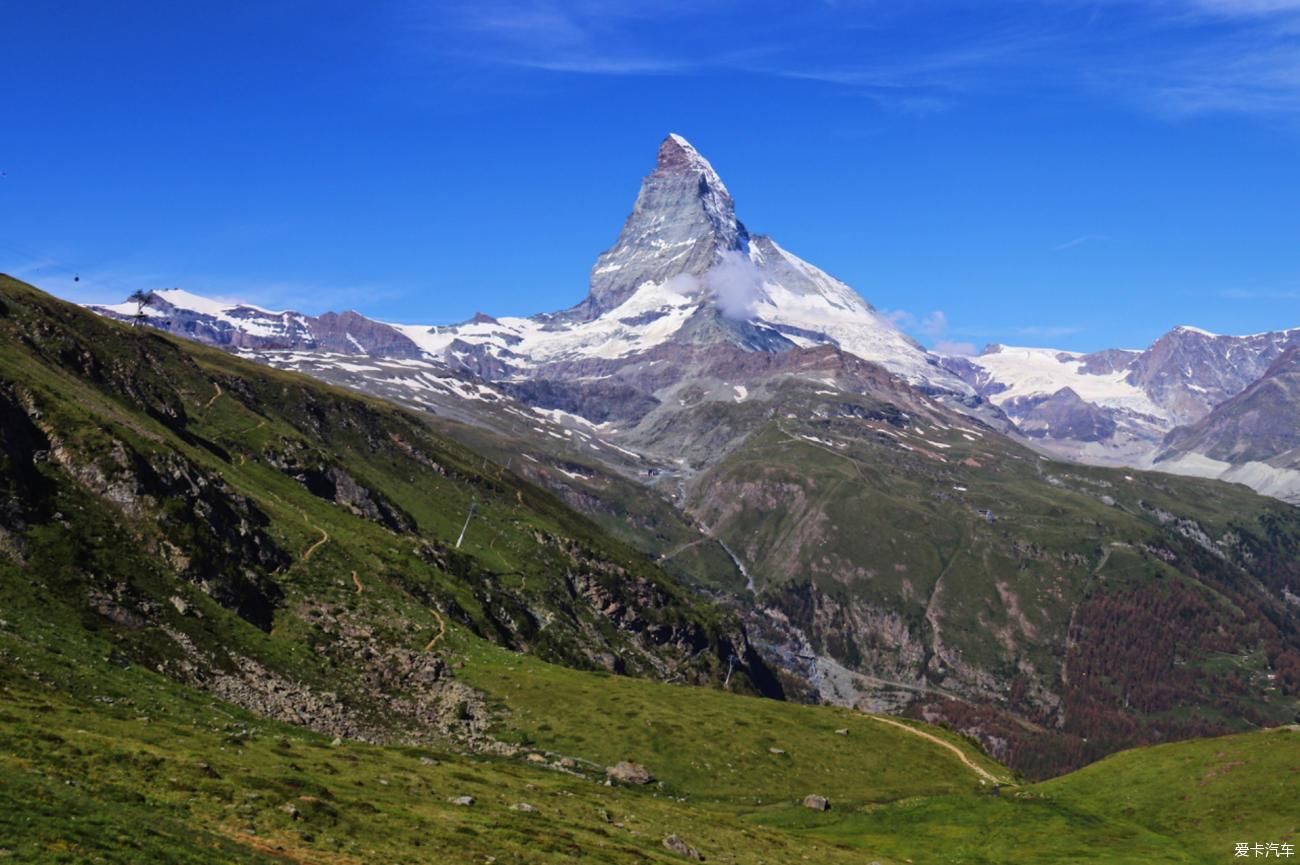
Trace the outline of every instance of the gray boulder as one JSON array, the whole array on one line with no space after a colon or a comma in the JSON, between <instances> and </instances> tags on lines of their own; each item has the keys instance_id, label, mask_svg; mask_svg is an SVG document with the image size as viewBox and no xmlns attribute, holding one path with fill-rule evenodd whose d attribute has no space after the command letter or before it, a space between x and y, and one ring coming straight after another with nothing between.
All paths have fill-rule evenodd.
<instances>
[{"instance_id":1,"label":"gray boulder","mask_svg":"<svg viewBox=\"0 0 1300 865\"><path fill-rule=\"evenodd\" d=\"M663 839L663 844L664 848L677 855L696 861L704 861L704 857L694 848L688 844L679 836L675 834L671 834Z\"/></svg>"},{"instance_id":2,"label":"gray boulder","mask_svg":"<svg viewBox=\"0 0 1300 865\"><path fill-rule=\"evenodd\" d=\"M644 765L628 761L623 761L606 769L606 777L610 782L631 785L645 785L650 783L655 779Z\"/></svg>"}]
</instances>

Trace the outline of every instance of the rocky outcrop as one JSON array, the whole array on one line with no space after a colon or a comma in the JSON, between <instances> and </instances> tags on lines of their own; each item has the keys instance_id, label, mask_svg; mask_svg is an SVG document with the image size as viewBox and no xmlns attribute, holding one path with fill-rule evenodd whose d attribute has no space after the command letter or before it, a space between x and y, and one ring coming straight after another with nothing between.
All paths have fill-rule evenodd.
<instances>
[{"instance_id":1,"label":"rocky outcrop","mask_svg":"<svg viewBox=\"0 0 1300 865\"><path fill-rule=\"evenodd\" d=\"M49 515L47 505L53 487L37 468L37 464L49 460L50 442L37 424L40 414L33 418L19 403L19 398L11 389L0 386L0 553L19 557L23 546L19 533L33 520L39 520Z\"/></svg>"},{"instance_id":2,"label":"rocky outcrop","mask_svg":"<svg viewBox=\"0 0 1300 865\"><path fill-rule=\"evenodd\" d=\"M673 854L695 861L704 861L703 855L695 848L689 844L677 834L670 834L663 839L663 847Z\"/></svg>"},{"instance_id":3,"label":"rocky outcrop","mask_svg":"<svg viewBox=\"0 0 1300 865\"><path fill-rule=\"evenodd\" d=\"M1002 409L1016 419L1019 430L1031 439L1053 438L1087 442L1102 442L1108 440L1116 433L1117 424L1111 412L1081 399L1074 390L1066 387L1046 397L1025 397L1003 404Z\"/></svg>"},{"instance_id":4,"label":"rocky outcrop","mask_svg":"<svg viewBox=\"0 0 1300 865\"><path fill-rule=\"evenodd\" d=\"M1300 347L1293 347L1279 356L1259 379L1253 382L1240 393L1215 407L1206 417L1194 424L1176 429L1166 438L1156 463L1190 453L1197 453L1215 460L1229 463L1262 462L1275 459L1300 447Z\"/></svg>"},{"instance_id":5,"label":"rocky outcrop","mask_svg":"<svg viewBox=\"0 0 1300 865\"><path fill-rule=\"evenodd\" d=\"M418 358L423 354L418 346L402 333L388 325L371 320L352 310L341 313L328 312L316 317L306 317L307 322L317 350L343 354L363 354L391 358Z\"/></svg>"},{"instance_id":6,"label":"rocky outcrop","mask_svg":"<svg viewBox=\"0 0 1300 865\"><path fill-rule=\"evenodd\" d=\"M302 726L343 739L391 743L438 743L450 739L474 751L510 755L517 749L492 737L488 731L493 719L481 694L454 678L440 655L415 652L386 643L371 625L329 612L323 607L310 607L303 612L320 630L316 647L334 663L358 674L345 679L348 690L325 691L277 671L259 660L229 652L223 654L199 648L187 634L166 624L158 625L179 648L180 658L164 663L163 671L262 716Z\"/></svg>"},{"instance_id":7,"label":"rocky outcrop","mask_svg":"<svg viewBox=\"0 0 1300 865\"><path fill-rule=\"evenodd\" d=\"M263 630L269 630L282 592L269 574L288 564L289 558L268 533L269 519L253 500L234 491L221 477L203 469L177 453L143 453L117 437L91 443L74 438L46 418L33 400L25 408L27 423L13 426L15 434L27 430L26 445L47 444L31 452L55 465L86 492L105 503L122 516L125 526L172 568L178 576L193 583L221 604ZM29 486L24 511L39 507L50 490ZM33 430L40 432L42 439L30 439ZM23 479L27 473L17 471L15 479Z\"/></svg>"},{"instance_id":8,"label":"rocky outcrop","mask_svg":"<svg viewBox=\"0 0 1300 865\"><path fill-rule=\"evenodd\" d=\"M323 454L316 453L299 442L286 441L283 446L264 455L268 463L296 480L314 495L343 506L355 514L380 524L394 531L411 531L415 526L414 519L390 501L381 492L362 483L341 467L328 464Z\"/></svg>"},{"instance_id":9,"label":"rocky outcrop","mask_svg":"<svg viewBox=\"0 0 1300 865\"><path fill-rule=\"evenodd\" d=\"M645 766L635 762L627 761L622 761L606 769L606 776L609 781L615 783L636 786L648 785L654 781L654 777Z\"/></svg>"}]
</instances>

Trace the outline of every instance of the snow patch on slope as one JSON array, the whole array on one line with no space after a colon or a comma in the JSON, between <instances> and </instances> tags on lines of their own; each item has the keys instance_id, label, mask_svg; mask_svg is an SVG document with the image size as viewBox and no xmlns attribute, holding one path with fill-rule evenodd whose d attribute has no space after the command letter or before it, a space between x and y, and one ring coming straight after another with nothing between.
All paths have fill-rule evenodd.
<instances>
[{"instance_id":1,"label":"snow patch on slope","mask_svg":"<svg viewBox=\"0 0 1300 865\"><path fill-rule=\"evenodd\" d=\"M1083 354L1052 349L1000 346L998 350L966 359L971 363L984 369L994 381L1007 388L990 396L991 401L1000 406L1019 398L1048 396L1068 387L1082 399L1100 406L1124 410L1165 420L1169 419L1168 412L1158 405L1141 389L1127 380L1130 372L1126 369L1104 374L1092 374L1083 371Z\"/></svg>"},{"instance_id":2,"label":"snow patch on slope","mask_svg":"<svg viewBox=\"0 0 1300 865\"><path fill-rule=\"evenodd\" d=\"M515 366L528 366L593 357L612 359L642 353L666 341L681 328L699 305L698 301L681 291L682 284L676 279L663 283L645 283L621 305L590 321L556 324L544 317L530 318L503 317L497 323L472 323L450 327L390 324L431 355L442 355L457 340L472 344L483 344Z\"/></svg>"}]
</instances>

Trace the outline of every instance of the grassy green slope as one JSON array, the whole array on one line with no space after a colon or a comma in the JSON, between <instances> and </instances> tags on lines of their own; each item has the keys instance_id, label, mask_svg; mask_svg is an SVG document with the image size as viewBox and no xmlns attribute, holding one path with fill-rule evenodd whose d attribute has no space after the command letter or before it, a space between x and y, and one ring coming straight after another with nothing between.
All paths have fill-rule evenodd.
<instances>
[{"instance_id":1,"label":"grassy green slope","mask_svg":"<svg viewBox=\"0 0 1300 865\"><path fill-rule=\"evenodd\" d=\"M728 686L743 691L762 686L762 670L733 618L717 611L638 554L550 496L432 431L400 409L169 337L104 320L11 280L0 279L0 614L25 626L93 632L113 641L117 655L291 720L296 699L314 706L312 724L351 736L419 735L440 709L436 693L451 675L445 663L423 651L438 634L465 632L572 666L720 683L733 655L740 663ZM472 506L474 512L460 547L455 546Z\"/></svg>"},{"instance_id":2,"label":"grassy green slope","mask_svg":"<svg viewBox=\"0 0 1300 865\"><path fill-rule=\"evenodd\" d=\"M914 795L972 791L982 786L979 774L940 746L862 713L838 707L796 705L668 683L653 683L565 669L520 656L502 657L498 648L478 644L468 647L465 678L508 709L501 722L503 736L551 753L580 755L603 766L627 759L644 764L674 792L688 794L698 801L729 804L748 810L787 806L807 793L819 793L846 805L893 800ZM960 748L968 759L998 778L1010 779L1009 772L954 736L946 740ZM944 732L927 727L928 734L942 736Z\"/></svg>"},{"instance_id":3,"label":"grassy green slope","mask_svg":"<svg viewBox=\"0 0 1300 865\"><path fill-rule=\"evenodd\" d=\"M332 746L329 739L298 728L272 724L220 705L196 706L191 721L175 713L155 694L92 707L74 703L52 693L10 688L2 716L10 744L0 756L0 856L23 862L348 863L370 862L631 863L682 861L662 847L665 836L678 834L715 862L793 861L808 853L825 862L855 862L861 853L840 845L767 829L720 810L697 807L661 793L612 787L564 772L497 757L471 757L439 749L379 747L354 743ZM459 806L448 799L472 795L473 806ZM514 809L521 802L537 809L531 813Z\"/></svg>"},{"instance_id":4,"label":"grassy green slope","mask_svg":"<svg viewBox=\"0 0 1300 865\"><path fill-rule=\"evenodd\" d=\"M553 699L544 702L523 694L516 715L553 727L552 745L579 727L589 735L571 750L529 749L551 762L467 754L443 747L382 747L349 742L337 745L309 730L270 722L204 697L139 667L74 662L0 629L0 718L8 743L0 754L0 854L33 863L168 861L202 863L508 862L683 862L661 846L665 836L677 834L714 862L1049 863L1211 863L1226 860L1237 842L1296 843L1300 732L1279 730L1134 750L1045 784L1003 788L996 797L943 750L895 736L868 717L627 679L613 698L592 696L611 682L598 674L517 666L518 657L470 651L463 658L503 687L540 677ZM646 788L605 787L584 760L604 753L648 758L664 783ZM621 729L618 719L586 723L592 699L607 707L649 707L648 723ZM773 755L766 747L790 725L812 732L786 755ZM828 813L806 811L796 802L812 784L833 799ZM671 749L657 750L658 726L670 711L681 726ZM575 771L559 766L560 753L576 755ZM755 768L767 761L789 763L785 772ZM448 799L469 795L473 806L457 806ZM744 764L744 775L731 777L728 764ZM848 737L826 729L843 722Z\"/></svg>"},{"instance_id":5,"label":"grassy green slope","mask_svg":"<svg viewBox=\"0 0 1300 865\"><path fill-rule=\"evenodd\" d=\"M1300 813L1295 804L1300 793L1300 729L1286 726L1273 730L1129 750L1052 781L1015 790L1004 790L1000 797L937 797L870 808L838 819L794 817L768 823L790 829L808 829L820 838L861 845L870 851L935 863L1156 863L1214 863L1232 860L1238 843L1300 846Z\"/></svg>"},{"instance_id":6,"label":"grassy green slope","mask_svg":"<svg viewBox=\"0 0 1300 865\"><path fill-rule=\"evenodd\" d=\"M427 420L440 434L459 442L501 464L508 464L523 478L553 493L569 506L586 515L614 537L657 558L660 567L689 583L743 595L746 580L716 541L708 537L681 512L660 495L566 442L557 442L547 436L524 437L526 430L495 430L434 416Z\"/></svg>"}]
</instances>

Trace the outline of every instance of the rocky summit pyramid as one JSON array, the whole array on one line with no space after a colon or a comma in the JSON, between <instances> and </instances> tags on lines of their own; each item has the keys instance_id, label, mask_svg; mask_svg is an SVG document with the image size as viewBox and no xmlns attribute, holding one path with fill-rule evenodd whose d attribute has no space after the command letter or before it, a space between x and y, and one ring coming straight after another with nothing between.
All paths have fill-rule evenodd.
<instances>
[{"instance_id":1,"label":"rocky summit pyramid","mask_svg":"<svg viewBox=\"0 0 1300 865\"><path fill-rule=\"evenodd\" d=\"M598 257L591 273L591 292L584 306L593 317L620 306L645 283L664 283L681 274L702 275L725 258L728 253L749 254L749 232L736 217L734 203L727 188L713 167L690 143L677 134L670 134L660 145L655 168L644 180L632 211L615 245Z\"/></svg>"}]
</instances>

